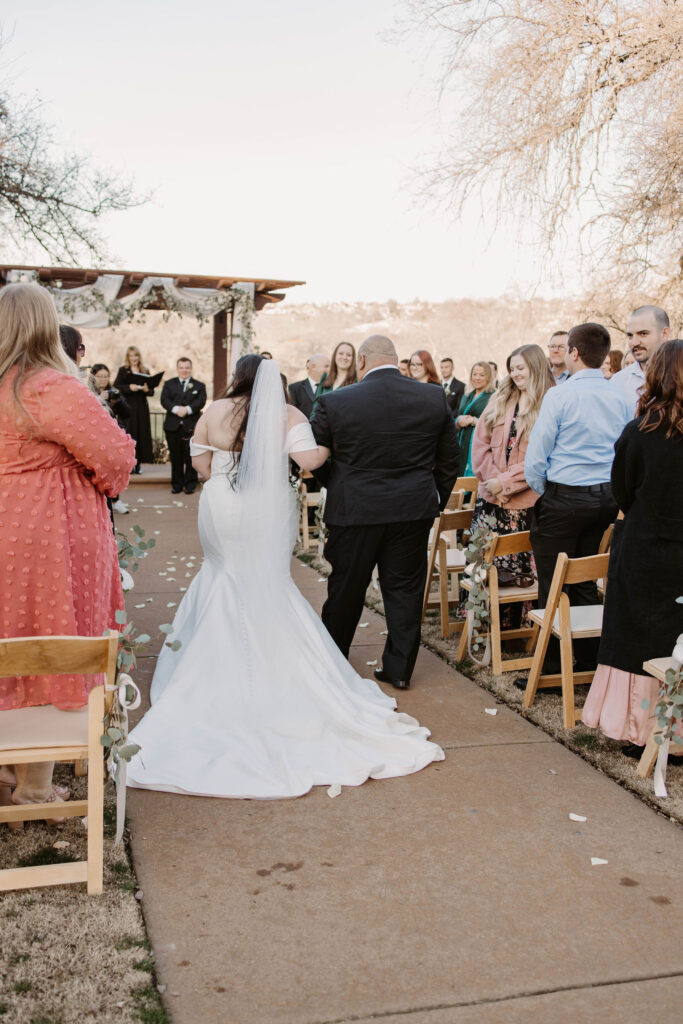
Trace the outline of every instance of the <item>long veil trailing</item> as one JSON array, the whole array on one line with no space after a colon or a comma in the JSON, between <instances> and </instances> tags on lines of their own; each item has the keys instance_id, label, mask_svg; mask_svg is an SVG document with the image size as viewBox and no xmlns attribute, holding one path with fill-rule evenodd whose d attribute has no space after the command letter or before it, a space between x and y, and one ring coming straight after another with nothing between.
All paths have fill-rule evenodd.
<instances>
[{"instance_id":1,"label":"long veil trailing","mask_svg":"<svg viewBox=\"0 0 683 1024\"><path fill-rule=\"evenodd\" d=\"M247 428L236 481L239 508L238 517L239 521L238 536L244 539L238 555L245 568L245 578L250 586L263 587L269 592L288 576L290 558L295 538L295 506L288 478L288 459L286 445L287 423L286 405L279 367L275 361L263 359L258 369L253 389Z\"/></svg>"}]
</instances>

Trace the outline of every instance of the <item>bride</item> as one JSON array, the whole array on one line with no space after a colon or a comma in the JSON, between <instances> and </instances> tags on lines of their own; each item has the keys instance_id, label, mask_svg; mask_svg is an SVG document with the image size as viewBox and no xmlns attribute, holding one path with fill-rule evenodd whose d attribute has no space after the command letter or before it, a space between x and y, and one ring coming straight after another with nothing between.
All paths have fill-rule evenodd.
<instances>
[{"instance_id":1,"label":"bride","mask_svg":"<svg viewBox=\"0 0 683 1024\"><path fill-rule=\"evenodd\" d=\"M129 737L141 748L128 767L129 786L216 797L277 798L300 796L316 785L358 786L370 777L379 779L415 773L444 754L412 717L395 711L396 701L352 669L290 577L290 558L296 534L296 497L288 481L288 455L303 469L320 467L329 453L316 445L309 423L297 409L287 405L277 363L249 354L239 359L228 397L215 401L198 423L192 443L193 463L205 481L200 500L198 527L205 560L179 607L169 639L182 642L177 653L163 646L151 687L152 706Z\"/></svg>"}]
</instances>

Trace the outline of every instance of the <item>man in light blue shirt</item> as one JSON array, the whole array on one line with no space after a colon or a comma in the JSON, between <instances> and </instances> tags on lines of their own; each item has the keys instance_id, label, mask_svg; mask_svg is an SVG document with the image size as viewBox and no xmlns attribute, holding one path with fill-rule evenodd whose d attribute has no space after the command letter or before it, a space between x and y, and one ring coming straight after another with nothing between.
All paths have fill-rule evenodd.
<instances>
[{"instance_id":1,"label":"man in light blue shirt","mask_svg":"<svg viewBox=\"0 0 683 1024\"><path fill-rule=\"evenodd\" d=\"M565 551L571 558L596 554L604 531L616 518L618 510L612 497L610 481L615 443L632 417L630 402L622 390L603 377L601 367L610 347L610 336L602 325L587 323L573 328L568 335L566 361L570 376L562 387L552 388L545 394L537 420L531 432L525 460L525 476L529 485L541 496L535 506L531 529L531 539L539 580L539 607L545 607L558 554ZM588 582L568 587L571 603L578 606L598 603L595 582ZM580 669L596 668L598 640L576 641L575 650ZM550 673L559 672L559 648L556 642L549 646L543 671Z\"/></svg>"}]
</instances>

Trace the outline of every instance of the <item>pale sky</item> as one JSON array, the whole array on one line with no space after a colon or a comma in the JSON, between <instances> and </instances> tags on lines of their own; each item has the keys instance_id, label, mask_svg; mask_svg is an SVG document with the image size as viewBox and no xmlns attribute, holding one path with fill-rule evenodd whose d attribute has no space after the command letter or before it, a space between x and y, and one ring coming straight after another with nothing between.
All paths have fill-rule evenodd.
<instances>
[{"instance_id":1,"label":"pale sky","mask_svg":"<svg viewBox=\"0 0 683 1024\"><path fill-rule=\"evenodd\" d=\"M114 5L91 0L24 0L19 4L0 1L0 17L6 42L2 52L2 74L14 94L40 95L59 141L92 155L93 163L134 178L139 191L155 193L150 205L110 217L104 230L116 265L130 269L307 280L307 286L290 291L290 301L427 300L498 295L531 282L548 292L534 276L532 259L502 231L492 236L474 209L461 223L415 204L410 170L439 146L439 118L433 88L423 73L418 44L390 42L386 36L400 7L392 0L182 0L118 0Z\"/></svg>"}]
</instances>

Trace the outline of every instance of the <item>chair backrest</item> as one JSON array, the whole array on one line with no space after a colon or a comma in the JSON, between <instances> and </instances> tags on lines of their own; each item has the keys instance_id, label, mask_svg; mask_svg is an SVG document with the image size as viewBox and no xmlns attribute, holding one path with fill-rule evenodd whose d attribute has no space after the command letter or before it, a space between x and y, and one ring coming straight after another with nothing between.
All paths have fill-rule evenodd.
<instances>
[{"instance_id":1,"label":"chair backrest","mask_svg":"<svg viewBox=\"0 0 683 1024\"><path fill-rule=\"evenodd\" d=\"M522 531L501 536L496 534L492 536L487 555L487 561L491 561L495 557L506 555L533 551L532 550L529 531Z\"/></svg>"},{"instance_id":2,"label":"chair backrest","mask_svg":"<svg viewBox=\"0 0 683 1024\"><path fill-rule=\"evenodd\" d=\"M452 511L446 510L441 513L438 524L438 534L456 530L467 530L470 528L473 516L473 509L462 509Z\"/></svg>"},{"instance_id":3,"label":"chair backrest","mask_svg":"<svg viewBox=\"0 0 683 1024\"><path fill-rule=\"evenodd\" d=\"M47 636L0 639L0 677L36 675L62 675L75 673L92 674L106 673L109 687L114 687L119 636L116 630L109 630L105 637Z\"/></svg>"},{"instance_id":4,"label":"chair backrest","mask_svg":"<svg viewBox=\"0 0 683 1024\"><path fill-rule=\"evenodd\" d=\"M603 554L609 552L611 545L612 537L614 529L614 524L610 524L605 531L600 542L598 550L598 554Z\"/></svg>"},{"instance_id":5,"label":"chair backrest","mask_svg":"<svg viewBox=\"0 0 683 1024\"><path fill-rule=\"evenodd\" d=\"M477 497L479 483L478 478L474 477L459 477L454 484L451 494L446 505L446 510L456 510L464 507L473 508ZM468 492L470 496L465 507L465 496Z\"/></svg>"},{"instance_id":6,"label":"chair backrest","mask_svg":"<svg viewBox=\"0 0 683 1024\"><path fill-rule=\"evenodd\" d=\"M586 557L573 559L568 559L564 579L564 584L573 584L606 578L608 569L609 553L605 553Z\"/></svg>"}]
</instances>

